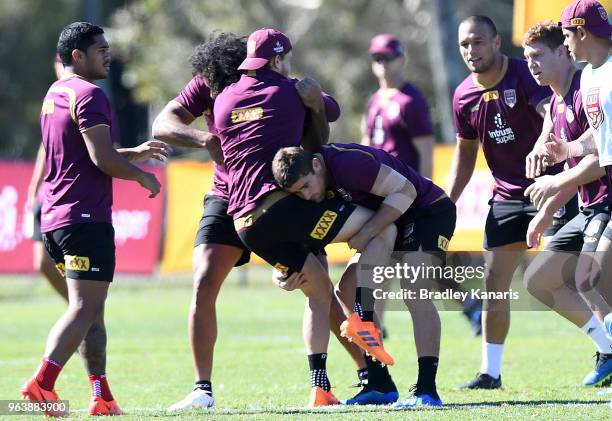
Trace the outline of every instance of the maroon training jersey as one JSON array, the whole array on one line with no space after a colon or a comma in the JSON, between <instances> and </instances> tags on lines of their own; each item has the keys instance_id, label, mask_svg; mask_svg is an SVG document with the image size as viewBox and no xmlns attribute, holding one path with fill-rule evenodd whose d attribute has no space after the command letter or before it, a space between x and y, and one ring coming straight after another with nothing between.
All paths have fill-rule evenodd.
<instances>
[{"instance_id":1,"label":"maroon training jersey","mask_svg":"<svg viewBox=\"0 0 612 421\"><path fill-rule=\"evenodd\" d=\"M525 158L531 151L542 130L543 119L536 110L539 104L551 96L551 88L539 86L530 74L526 61L504 57L502 73L497 81L490 86L483 86L476 81L473 75L468 76L455 90L453 101L453 113L457 137L465 139L478 139L482 145L484 154L495 181L493 199L498 200L528 200L524 195L524 191L533 181L525 177ZM548 173L560 172L562 165L550 169Z\"/></svg>"},{"instance_id":2,"label":"maroon training jersey","mask_svg":"<svg viewBox=\"0 0 612 421\"><path fill-rule=\"evenodd\" d=\"M229 175L229 198L228 213L236 219L256 207L259 199L266 194L280 188L275 184L271 164L275 154L280 148L300 145L303 132L306 110L295 88L296 80L288 78L272 70L257 70L243 75L239 81L227 87L217 96L214 107L215 125L218 131L224 156L224 162ZM340 111L338 104L329 95L323 95L328 121L334 121L339 117Z\"/></svg>"},{"instance_id":3,"label":"maroon training jersey","mask_svg":"<svg viewBox=\"0 0 612 421\"><path fill-rule=\"evenodd\" d=\"M418 151L415 147L413 141L415 137L432 135L433 133L427 102L421 93L411 83L406 83L399 89L378 90L370 99L367 105L366 116L366 134L370 139L370 145L382 149L405 162L417 171L419 170L420 158Z\"/></svg>"},{"instance_id":4,"label":"maroon training jersey","mask_svg":"<svg viewBox=\"0 0 612 421\"><path fill-rule=\"evenodd\" d=\"M386 165L402 175L414 185L417 195L410 209L417 209L427 206L443 195L444 191L429 179L422 176L406 163L386 152L380 149L363 145L332 143L327 145L323 145L317 153L321 155L327 170L328 180L328 189L338 196L344 199L374 210L379 208L385 198L370 193L382 165Z\"/></svg>"},{"instance_id":5,"label":"maroon training jersey","mask_svg":"<svg viewBox=\"0 0 612 421\"><path fill-rule=\"evenodd\" d=\"M118 142L118 127L110 103L101 88L76 75L70 75L53 83L45 96L40 116L43 145L46 153L45 169L42 204L41 231L47 232L70 225L87 222L101 222L112 223L111 213L112 199L112 178L97 168L90 158L82 134L87 130L100 125L109 126L111 134L110 143Z\"/></svg>"},{"instance_id":6,"label":"maroon training jersey","mask_svg":"<svg viewBox=\"0 0 612 421\"><path fill-rule=\"evenodd\" d=\"M217 133L214 123L213 110L214 102L210 94L210 90L201 76L194 76L174 100L180 104L192 114L196 118L204 116L209 132L217 136ZM228 176L224 166L213 162L214 173L213 180L213 185L210 193L224 200L229 200L229 195L227 182Z\"/></svg>"},{"instance_id":7,"label":"maroon training jersey","mask_svg":"<svg viewBox=\"0 0 612 421\"><path fill-rule=\"evenodd\" d=\"M554 128L554 134L565 142L575 140L587 130L589 129L589 124L583 108L580 86L581 71L577 70L570 79L570 84L563 96L553 95L550 106L550 113ZM584 207L604 202L607 197L607 183L605 175L604 177L579 187L579 193ZM582 159L582 157L568 159L567 162L570 168L576 166Z\"/></svg>"}]
</instances>

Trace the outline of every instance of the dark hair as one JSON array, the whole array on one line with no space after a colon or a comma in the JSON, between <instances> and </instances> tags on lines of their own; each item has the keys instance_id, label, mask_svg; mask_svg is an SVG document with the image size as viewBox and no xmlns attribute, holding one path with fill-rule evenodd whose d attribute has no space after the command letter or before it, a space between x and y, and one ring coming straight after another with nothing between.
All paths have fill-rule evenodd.
<instances>
[{"instance_id":1,"label":"dark hair","mask_svg":"<svg viewBox=\"0 0 612 421\"><path fill-rule=\"evenodd\" d=\"M104 30L100 27L87 22L74 22L62 29L57 45L57 52L63 65L66 66L72 64L72 52L75 48L86 53L87 48L95 43L94 38L96 35L100 35L104 33Z\"/></svg>"},{"instance_id":2,"label":"dark hair","mask_svg":"<svg viewBox=\"0 0 612 421\"><path fill-rule=\"evenodd\" d=\"M460 25L466 23L474 23L483 24L489 28L493 37L498 34L495 23L487 16L479 15L473 15L468 17L461 21Z\"/></svg>"},{"instance_id":3,"label":"dark hair","mask_svg":"<svg viewBox=\"0 0 612 421\"><path fill-rule=\"evenodd\" d=\"M523 41L523 45L529 45L538 42L542 42L552 50L555 50L564 43L564 36L561 27L552 21L547 21L538 23L529 29L525 35Z\"/></svg>"},{"instance_id":4,"label":"dark hair","mask_svg":"<svg viewBox=\"0 0 612 421\"><path fill-rule=\"evenodd\" d=\"M281 149L276 153L272 163L272 169L275 180L280 187L286 189L293 185L302 177L310 173L314 172L312 162L314 157L313 153L297 147L286 147Z\"/></svg>"},{"instance_id":5,"label":"dark hair","mask_svg":"<svg viewBox=\"0 0 612 421\"><path fill-rule=\"evenodd\" d=\"M189 60L192 66L194 76L199 75L205 78L211 91L211 97L214 98L228 85L237 81L241 77L241 71L237 70L239 66L246 57L246 37L242 37L237 36L232 33L225 33L213 33L209 39L196 47L195 51Z\"/></svg>"}]
</instances>

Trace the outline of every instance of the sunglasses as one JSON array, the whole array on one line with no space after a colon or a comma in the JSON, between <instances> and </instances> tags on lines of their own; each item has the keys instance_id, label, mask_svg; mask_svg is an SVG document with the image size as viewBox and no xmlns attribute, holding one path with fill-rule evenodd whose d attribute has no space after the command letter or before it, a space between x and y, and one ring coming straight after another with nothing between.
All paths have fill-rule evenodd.
<instances>
[{"instance_id":1,"label":"sunglasses","mask_svg":"<svg viewBox=\"0 0 612 421\"><path fill-rule=\"evenodd\" d=\"M400 56L399 54L373 54L371 59L375 62L380 63L385 62L389 62L394 60Z\"/></svg>"}]
</instances>

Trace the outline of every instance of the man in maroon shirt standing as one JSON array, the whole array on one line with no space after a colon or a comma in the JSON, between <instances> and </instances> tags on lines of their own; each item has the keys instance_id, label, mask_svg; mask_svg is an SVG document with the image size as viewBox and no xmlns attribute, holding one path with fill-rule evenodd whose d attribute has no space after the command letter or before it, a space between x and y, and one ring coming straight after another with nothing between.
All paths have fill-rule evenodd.
<instances>
[{"instance_id":1,"label":"man in maroon shirt standing","mask_svg":"<svg viewBox=\"0 0 612 421\"><path fill-rule=\"evenodd\" d=\"M533 182L525 174L526 160L538 141L542 142L549 133L543 127L544 106L551 94L549 87L540 87L532 77L525 61L508 58L500 53L501 41L494 23L486 16L470 16L459 25L459 49L471 74L456 88L453 100L453 113L457 134L457 145L452 165L449 195L453 201L457 201L473 172L480 142L495 182L490 211L486 221L484 245L487 270L485 277L485 291L508 292L514 272L527 248L525 241L528 225L538 210L524 197L525 189ZM501 362L504 342L510 325L510 303L508 299L488 300L486 309L483 313L483 339L481 368L474 379L459 387L473 389L495 389L501 387ZM571 212L564 209L563 222L573 217L578 209ZM560 166L550 169L555 173L561 171ZM555 230L562 225L561 221L555 221Z\"/></svg>"},{"instance_id":2,"label":"man in maroon shirt standing","mask_svg":"<svg viewBox=\"0 0 612 421\"><path fill-rule=\"evenodd\" d=\"M131 149L114 150L113 144L118 138L118 127L109 101L104 92L92 82L107 77L110 64L109 46L100 27L84 22L75 22L62 29L57 48L65 70L61 78L50 87L44 100L41 112L42 137L46 155L41 225L45 246L59 269L66 277L69 299L68 309L56 323L49 334L43 360L34 376L23 385L21 390L24 398L37 402L59 400L54 388L55 382L62 368L76 350L91 325L95 322L104 329L104 305L110 283L113 279L115 264L114 231L111 218L113 177L136 181L155 197L159 192L161 186L153 174L147 173L130 163L155 157L164 160L168 152L164 143L152 141ZM90 372L90 381L94 394L89 409L91 415L118 415L122 412L112 395L106 379L105 364L101 364L98 372ZM99 359L105 362L106 334L101 336ZM66 416L67 412L48 409L45 413L50 416Z\"/></svg>"}]
</instances>

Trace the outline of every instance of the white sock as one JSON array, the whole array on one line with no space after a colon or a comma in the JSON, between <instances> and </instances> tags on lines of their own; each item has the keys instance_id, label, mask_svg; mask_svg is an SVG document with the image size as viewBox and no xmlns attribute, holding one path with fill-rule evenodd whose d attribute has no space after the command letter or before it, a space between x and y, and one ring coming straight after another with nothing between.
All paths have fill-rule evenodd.
<instances>
[{"instance_id":1,"label":"white sock","mask_svg":"<svg viewBox=\"0 0 612 421\"><path fill-rule=\"evenodd\" d=\"M596 317L592 316L591 318L581 329L592 341L595 345L597 349L600 353L608 354L612 353L612 339L606 333L604 329Z\"/></svg>"},{"instance_id":2,"label":"white sock","mask_svg":"<svg viewBox=\"0 0 612 421\"><path fill-rule=\"evenodd\" d=\"M482 348L482 360L481 365L480 372L487 374L496 379L499 378L501 369L501 363L503 352L504 344L500 344L488 343L484 342Z\"/></svg>"}]
</instances>

